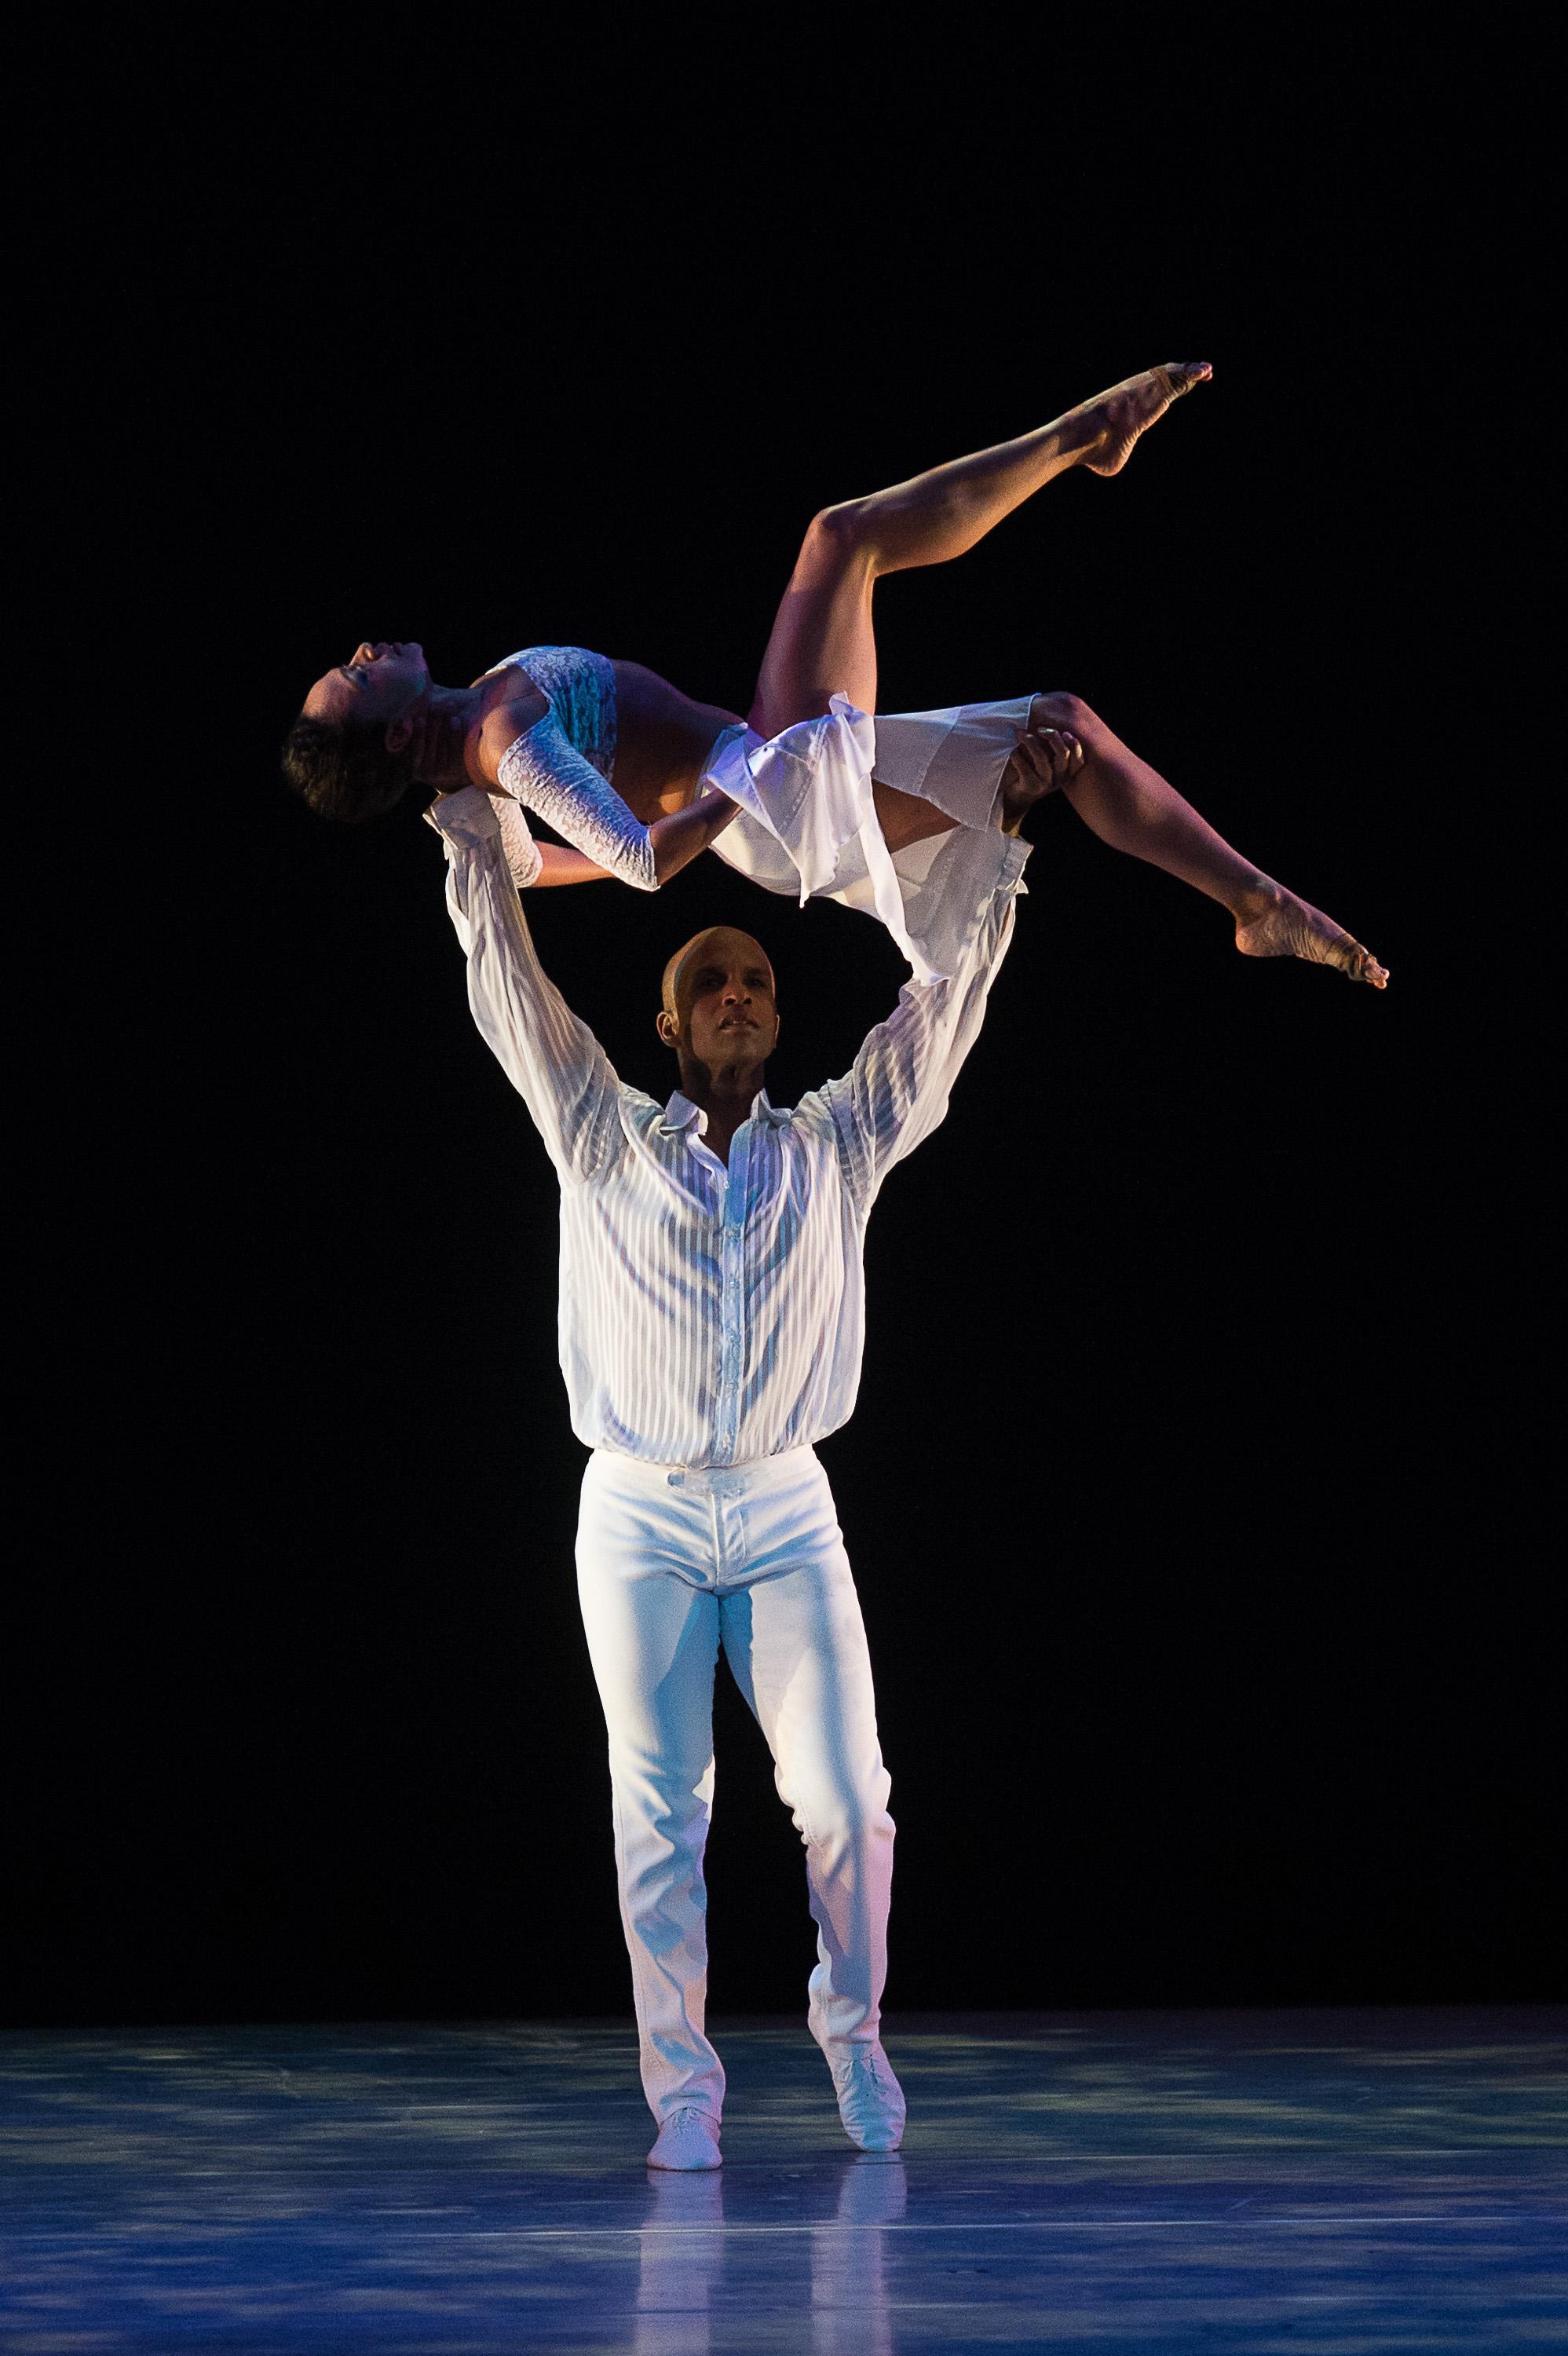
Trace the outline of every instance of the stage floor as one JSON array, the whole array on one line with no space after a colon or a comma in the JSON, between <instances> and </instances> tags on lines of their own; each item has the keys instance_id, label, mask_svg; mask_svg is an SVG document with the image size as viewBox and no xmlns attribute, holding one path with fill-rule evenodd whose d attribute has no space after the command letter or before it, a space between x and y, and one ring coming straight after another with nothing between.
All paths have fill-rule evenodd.
<instances>
[{"instance_id":1,"label":"stage floor","mask_svg":"<svg viewBox=\"0 0 1568 2356\"><path fill-rule=\"evenodd\" d=\"M1568 2345L1564 2143L1568 2012L1531 2009L888 2018L883 2034L911 2105L903 2154L888 2162L858 2156L841 2136L826 2068L801 2020L712 2024L730 2076L722 2172L675 2177L645 2169L653 2126L640 2096L630 2022L385 2024L14 2032L0 2040L5 2172L0 2345L7 2356L200 2356L638 2351L640 2356L1026 2350L1216 2356L1240 2351L1525 2351Z\"/></svg>"}]
</instances>

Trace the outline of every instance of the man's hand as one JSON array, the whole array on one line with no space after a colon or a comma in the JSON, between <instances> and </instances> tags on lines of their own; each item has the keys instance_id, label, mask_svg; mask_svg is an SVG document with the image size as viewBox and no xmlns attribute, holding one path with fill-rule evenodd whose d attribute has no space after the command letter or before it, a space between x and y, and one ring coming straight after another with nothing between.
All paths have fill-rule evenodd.
<instances>
[{"instance_id":1,"label":"man's hand","mask_svg":"<svg viewBox=\"0 0 1568 2356\"><path fill-rule=\"evenodd\" d=\"M1014 835L1019 834L1024 815L1040 798L1065 785L1083 769L1084 756L1081 743L1072 733L1051 726L1025 731L1003 775L999 796L1002 831Z\"/></svg>"},{"instance_id":2,"label":"man's hand","mask_svg":"<svg viewBox=\"0 0 1568 2356\"><path fill-rule=\"evenodd\" d=\"M546 715L550 707L545 695L526 675L512 669L478 718L466 720L459 713L428 710L417 718L411 741L414 749L414 777L445 796L475 784L494 797L504 797L498 779L499 764L512 743Z\"/></svg>"},{"instance_id":3,"label":"man's hand","mask_svg":"<svg viewBox=\"0 0 1568 2356\"><path fill-rule=\"evenodd\" d=\"M449 795L476 781L468 770L465 754L465 730L459 715L426 711L416 723L412 741L414 755L413 776L418 783L434 787L439 795Z\"/></svg>"}]
</instances>

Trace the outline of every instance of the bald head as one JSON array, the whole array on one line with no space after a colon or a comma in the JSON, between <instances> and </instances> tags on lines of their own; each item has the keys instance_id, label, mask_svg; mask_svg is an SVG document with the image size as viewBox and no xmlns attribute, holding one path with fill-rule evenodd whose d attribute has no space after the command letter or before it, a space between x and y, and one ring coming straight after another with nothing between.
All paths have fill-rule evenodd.
<instances>
[{"instance_id":1,"label":"bald head","mask_svg":"<svg viewBox=\"0 0 1568 2356\"><path fill-rule=\"evenodd\" d=\"M766 970L771 987L773 980L772 964L754 937L728 926L714 926L696 935L672 955L664 969L661 991L662 1003L666 1012L678 1019L679 1011L677 996L678 981L682 968L700 949L723 954L738 948L742 962L754 962Z\"/></svg>"},{"instance_id":2,"label":"bald head","mask_svg":"<svg viewBox=\"0 0 1568 2356\"><path fill-rule=\"evenodd\" d=\"M684 1070L688 1059L710 1071L760 1067L776 1042L778 1022L773 969L760 944L749 934L721 925L694 935L667 962L662 979L662 1008L656 1022L660 1038L681 1055Z\"/></svg>"}]
</instances>

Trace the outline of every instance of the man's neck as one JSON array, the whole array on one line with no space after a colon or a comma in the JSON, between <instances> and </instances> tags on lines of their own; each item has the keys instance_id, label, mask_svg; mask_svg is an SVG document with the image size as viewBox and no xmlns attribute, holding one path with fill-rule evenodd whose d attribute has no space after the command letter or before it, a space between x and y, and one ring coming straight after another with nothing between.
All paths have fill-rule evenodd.
<instances>
[{"instance_id":1,"label":"man's neck","mask_svg":"<svg viewBox=\"0 0 1568 2356\"><path fill-rule=\"evenodd\" d=\"M726 1161L734 1132L750 1115L753 1101L765 1084L765 1064L756 1063L733 1066L710 1067L686 1056L681 1057L681 1092L706 1115L705 1141L720 1160Z\"/></svg>"}]
</instances>

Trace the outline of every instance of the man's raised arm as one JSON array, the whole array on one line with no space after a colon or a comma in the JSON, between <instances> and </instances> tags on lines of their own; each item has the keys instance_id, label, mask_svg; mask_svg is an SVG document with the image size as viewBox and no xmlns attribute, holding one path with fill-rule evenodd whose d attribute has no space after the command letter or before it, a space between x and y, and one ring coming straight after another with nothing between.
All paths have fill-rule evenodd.
<instances>
[{"instance_id":1,"label":"man's raised arm","mask_svg":"<svg viewBox=\"0 0 1568 2356\"><path fill-rule=\"evenodd\" d=\"M857 1198L868 1209L887 1173L940 1123L946 1112L951 1086L980 1028L989 989L1011 938L1015 900L1030 845L1015 835L976 832L954 846L953 856L965 858L974 871L974 914L951 977L933 983L912 981L902 988L894 1012L868 1035L848 1073L819 1091L833 1117Z\"/></svg>"},{"instance_id":2,"label":"man's raised arm","mask_svg":"<svg viewBox=\"0 0 1568 2356\"><path fill-rule=\"evenodd\" d=\"M1016 898L1031 845L1021 835L1022 822L1033 808L1083 766L1082 746L1072 734L1052 724L1025 731L998 786L996 830L965 832L947 847L946 856L960 865L946 885L957 908L968 894L968 916L950 977L935 983L907 983L893 1014L869 1035L848 1074L819 1092L832 1115L861 1211L868 1209L887 1172L937 1126L945 1115L952 1083L977 1034L992 981L1011 938Z\"/></svg>"},{"instance_id":3,"label":"man's raised arm","mask_svg":"<svg viewBox=\"0 0 1568 2356\"><path fill-rule=\"evenodd\" d=\"M466 957L470 1003L479 1032L526 1102L563 1183L599 1175L621 1143L618 1079L595 1035L571 1012L539 966L513 873L532 848L525 829L517 836L520 814L511 815L515 840L504 841L500 819L490 797L475 786L439 798L426 815L447 846L447 906Z\"/></svg>"}]
</instances>

